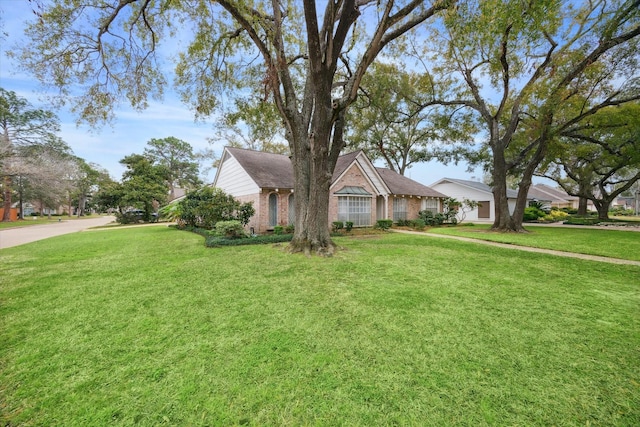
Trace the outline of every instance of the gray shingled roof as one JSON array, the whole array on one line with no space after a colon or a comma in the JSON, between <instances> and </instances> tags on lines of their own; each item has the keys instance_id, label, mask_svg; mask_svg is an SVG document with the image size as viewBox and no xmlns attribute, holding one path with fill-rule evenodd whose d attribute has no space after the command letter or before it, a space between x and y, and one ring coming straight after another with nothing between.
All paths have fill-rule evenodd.
<instances>
[{"instance_id":1,"label":"gray shingled roof","mask_svg":"<svg viewBox=\"0 0 640 427\"><path fill-rule=\"evenodd\" d=\"M340 176L355 160L359 154L360 154L361 150L342 155L337 159L336 164L332 178L332 182L335 182Z\"/></svg>"},{"instance_id":2,"label":"gray shingled roof","mask_svg":"<svg viewBox=\"0 0 640 427\"><path fill-rule=\"evenodd\" d=\"M563 189L559 188L555 188L545 184L536 184L531 186L529 192L530 196L533 189L537 193L542 193L547 195L546 198L547 200L551 196L551 200L565 200L569 201L578 199L578 197L572 196L566 193ZM542 197L533 196L540 199Z\"/></svg>"},{"instance_id":3,"label":"gray shingled roof","mask_svg":"<svg viewBox=\"0 0 640 427\"><path fill-rule=\"evenodd\" d=\"M285 188L289 189L294 187L293 171L291 161L288 156L283 155L231 147L226 147L227 151L235 158L260 188Z\"/></svg>"},{"instance_id":4,"label":"gray shingled roof","mask_svg":"<svg viewBox=\"0 0 640 427\"><path fill-rule=\"evenodd\" d=\"M396 172L386 168L375 168L380 175L392 194L399 195L410 195L430 197L447 198L447 196L431 188L421 184Z\"/></svg>"},{"instance_id":5,"label":"gray shingled roof","mask_svg":"<svg viewBox=\"0 0 640 427\"><path fill-rule=\"evenodd\" d=\"M225 148L240 164L260 188L279 188L288 189L294 187L293 172L290 157L283 155L231 147ZM433 197L447 197L447 196L419 183L390 170L383 168L375 168L392 193L399 195L409 195ZM357 151L340 156L337 161L333 176L333 182L352 164L361 152Z\"/></svg>"},{"instance_id":6,"label":"gray shingled roof","mask_svg":"<svg viewBox=\"0 0 640 427\"><path fill-rule=\"evenodd\" d=\"M472 188L489 193L492 193L492 188L486 184L476 181L465 180L449 178L443 178L437 182L448 181ZM507 198L517 198L517 190L507 189Z\"/></svg>"}]
</instances>

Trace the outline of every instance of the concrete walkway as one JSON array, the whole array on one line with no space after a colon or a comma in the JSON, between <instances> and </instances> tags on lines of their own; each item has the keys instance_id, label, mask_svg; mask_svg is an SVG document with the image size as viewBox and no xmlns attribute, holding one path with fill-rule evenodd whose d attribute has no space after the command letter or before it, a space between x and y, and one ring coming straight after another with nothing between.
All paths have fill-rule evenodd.
<instances>
[{"instance_id":1,"label":"concrete walkway","mask_svg":"<svg viewBox=\"0 0 640 427\"><path fill-rule=\"evenodd\" d=\"M92 227L96 227L105 225L115 221L115 216L101 216L99 217L91 217L80 219L66 220L62 218L60 222L54 222L46 224L11 228L0 230L0 249L16 246L52 237L82 231Z\"/></svg>"},{"instance_id":2,"label":"concrete walkway","mask_svg":"<svg viewBox=\"0 0 640 427\"><path fill-rule=\"evenodd\" d=\"M598 256L561 251L509 244L458 236L430 233L408 230L392 229L393 232L403 233L408 234L421 235L426 237L445 238L503 248L537 253L541 253L565 257L617 264L640 266L640 261L629 260Z\"/></svg>"}]
</instances>

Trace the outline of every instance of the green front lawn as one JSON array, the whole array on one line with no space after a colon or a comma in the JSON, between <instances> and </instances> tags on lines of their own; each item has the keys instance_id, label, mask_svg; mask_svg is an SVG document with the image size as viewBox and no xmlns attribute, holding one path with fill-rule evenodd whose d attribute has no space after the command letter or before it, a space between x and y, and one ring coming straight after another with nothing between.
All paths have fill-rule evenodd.
<instances>
[{"instance_id":1,"label":"green front lawn","mask_svg":"<svg viewBox=\"0 0 640 427\"><path fill-rule=\"evenodd\" d=\"M428 229L429 233L453 235L484 240L556 250L631 260L640 261L640 232L609 229L596 229L544 226L533 226L525 224L526 233L501 233L491 232L488 225L481 225L450 227L440 227Z\"/></svg>"},{"instance_id":2,"label":"green front lawn","mask_svg":"<svg viewBox=\"0 0 640 427\"><path fill-rule=\"evenodd\" d=\"M129 426L325 425L540 426L561 425L640 426L640 267L613 265L510 250L450 240L395 234L335 239L344 249L331 259L286 254L275 246L258 246L206 249L200 236L166 227L146 227L77 233L0 251L0 425Z\"/></svg>"}]
</instances>

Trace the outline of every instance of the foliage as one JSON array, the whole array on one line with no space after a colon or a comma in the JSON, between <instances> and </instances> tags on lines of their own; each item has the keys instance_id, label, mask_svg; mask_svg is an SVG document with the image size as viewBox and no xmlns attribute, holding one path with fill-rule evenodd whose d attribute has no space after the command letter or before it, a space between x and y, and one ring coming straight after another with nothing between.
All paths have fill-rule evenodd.
<instances>
[{"instance_id":1,"label":"foliage","mask_svg":"<svg viewBox=\"0 0 640 427\"><path fill-rule=\"evenodd\" d=\"M347 232L351 232L353 228L354 224L352 221L346 221L345 224L345 231Z\"/></svg>"},{"instance_id":2,"label":"foliage","mask_svg":"<svg viewBox=\"0 0 640 427\"><path fill-rule=\"evenodd\" d=\"M377 62L372 65L371 70L364 78L361 87L361 95L348 113L349 131L348 139L350 149L362 148L372 160L382 159L388 168L402 175L415 164L428 161L438 156L439 147L471 140L471 134L475 131L472 120L464 115L464 110L447 107L426 109L421 106L432 97L431 75L409 71L402 65Z\"/></svg>"},{"instance_id":3,"label":"foliage","mask_svg":"<svg viewBox=\"0 0 640 427\"><path fill-rule=\"evenodd\" d=\"M429 210L424 210L419 212L419 218L424 222L426 226L436 226L440 225L444 223L446 218L442 213L434 213Z\"/></svg>"},{"instance_id":4,"label":"foliage","mask_svg":"<svg viewBox=\"0 0 640 427\"><path fill-rule=\"evenodd\" d=\"M179 217L181 216L181 212L182 206L178 201L172 201L172 202L159 208L158 213L162 219L165 219L169 221L178 221Z\"/></svg>"},{"instance_id":5,"label":"foliage","mask_svg":"<svg viewBox=\"0 0 640 427\"><path fill-rule=\"evenodd\" d=\"M205 247L243 246L252 245L274 244L290 242L294 236L290 234L271 234L269 235L260 235L242 239L231 239L218 236L207 236L205 242Z\"/></svg>"},{"instance_id":6,"label":"foliage","mask_svg":"<svg viewBox=\"0 0 640 427\"><path fill-rule=\"evenodd\" d=\"M198 227L206 229L213 229L218 221L238 220L243 226L247 224L255 212L252 203L241 203L220 189L208 186L187 193L184 198L177 202L177 206L175 214L176 220L181 224L193 227Z\"/></svg>"},{"instance_id":7,"label":"foliage","mask_svg":"<svg viewBox=\"0 0 640 427\"><path fill-rule=\"evenodd\" d=\"M536 221L540 218L543 218L546 214L544 211L536 207L532 206L526 208L525 207L523 220L526 222L527 221Z\"/></svg>"},{"instance_id":8,"label":"foliage","mask_svg":"<svg viewBox=\"0 0 640 427\"><path fill-rule=\"evenodd\" d=\"M616 207L612 209L610 209L609 213L614 216L634 216L636 212L632 209L626 209L623 207Z\"/></svg>"},{"instance_id":9,"label":"foliage","mask_svg":"<svg viewBox=\"0 0 640 427\"><path fill-rule=\"evenodd\" d=\"M273 231L273 232L275 235L279 235L283 234L284 231L284 227L279 225L276 226L274 226Z\"/></svg>"},{"instance_id":10,"label":"foliage","mask_svg":"<svg viewBox=\"0 0 640 427\"><path fill-rule=\"evenodd\" d=\"M27 27L25 42L19 52L14 53L39 81L56 86L62 100L73 100L75 110L82 120L95 124L112 119L117 103L126 100L135 108L145 108L150 98L160 96L169 79L164 74L163 59L156 56L163 41L173 45L176 28L189 28L190 39L179 44L174 79L183 98L193 109L199 119L211 116L225 98L229 104L251 92L276 109L291 153L296 201L296 228L290 251L331 255L336 247L331 240L326 208L329 203L329 191L336 162L345 145L346 111L356 101L361 81L375 59L409 32L427 24L434 16L452 6L453 1L438 0L431 3L383 1L377 3L367 2L281 2L263 1L123 2L116 7L105 7L100 0L87 1L81 9L74 1L54 0L49 3L37 3L36 19ZM72 97L72 89L80 83L83 92Z\"/></svg>"},{"instance_id":11,"label":"foliage","mask_svg":"<svg viewBox=\"0 0 640 427\"><path fill-rule=\"evenodd\" d=\"M173 136L160 139L152 139L146 144L149 146L144 149L144 156L148 158L154 165L161 167L170 192L170 196L172 200L175 198L175 189L179 187L188 190L198 187L201 183L198 174L198 164L196 157L190 144Z\"/></svg>"},{"instance_id":12,"label":"foliage","mask_svg":"<svg viewBox=\"0 0 640 427\"><path fill-rule=\"evenodd\" d=\"M572 225L596 225L602 221L599 218L590 216L584 217L586 216L571 216L564 221L563 224Z\"/></svg>"},{"instance_id":13,"label":"foliage","mask_svg":"<svg viewBox=\"0 0 640 427\"><path fill-rule=\"evenodd\" d=\"M375 228L378 229L384 230L388 230L392 227L393 223L393 221L389 219L381 219L376 221Z\"/></svg>"},{"instance_id":14,"label":"foliage","mask_svg":"<svg viewBox=\"0 0 640 427\"><path fill-rule=\"evenodd\" d=\"M599 213L600 219L607 220L609 207L615 199L640 181L640 103L636 102L619 106L603 108L579 121L561 133L557 140L546 163L539 169L539 174L555 181L570 195L577 196L584 200L578 213L582 215L586 214L586 200L591 200ZM573 108L584 108L580 105Z\"/></svg>"},{"instance_id":15,"label":"foliage","mask_svg":"<svg viewBox=\"0 0 640 427\"><path fill-rule=\"evenodd\" d=\"M237 220L230 220L228 221L218 221L215 226L215 233L220 236L230 239L247 237L241 222Z\"/></svg>"},{"instance_id":16,"label":"foliage","mask_svg":"<svg viewBox=\"0 0 640 427\"><path fill-rule=\"evenodd\" d=\"M284 135L281 117L275 105L262 99L254 94L246 98L238 98L234 100L233 110L226 112L221 120L215 123L218 130L217 140L226 140L228 146L280 154L290 155Z\"/></svg>"},{"instance_id":17,"label":"foliage","mask_svg":"<svg viewBox=\"0 0 640 427\"><path fill-rule=\"evenodd\" d=\"M30 177L33 185L38 180L42 185L38 188L42 189L40 196L44 198L55 194L54 198L59 200L58 194L64 191L59 182L60 176L52 172L65 160L70 151L69 147L55 135L60 129L58 118L53 112L34 108L29 101L13 92L0 87L0 177L2 181L2 195L4 214L2 221L10 221L10 209L13 205L14 177ZM38 158L30 155L36 148L49 155ZM54 204L53 199L47 205ZM45 190L45 184L49 184Z\"/></svg>"},{"instance_id":18,"label":"foliage","mask_svg":"<svg viewBox=\"0 0 640 427\"><path fill-rule=\"evenodd\" d=\"M332 223L332 228L333 232L337 232L343 229L344 227L344 222L342 221L335 221L333 222Z\"/></svg>"},{"instance_id":19,"label":"foliage","mask_svg":"<svg viewBox=\"0 0 640 427\"><path fill-rule=\"evenodd\" d=\"M152 221L154 215L159 206L166 202L168 190L164 177L165 173L163 167L154 164L145 156L136 154L132 154L123 158L120 163L126 167L122 180L122 184L119 193L117 187L111 187L121 198L115 202L120 208L121 219L125 211L131 208L141 209L143 211L142 220L146 222Z\"/></svg>"},{"instance_id":20,"label":"foliage","mask_svg":"<svg viewBox=\"0 0 640 427\"><path fill-rule=\"evenodd\" d=\"M483 141L471 152L452 151L451 158L456 161L463 154L471 164L480 164L492 174L492 185L496 207L495 229L505 231L522 231L522 220L532 176L549 151L556 137L601 109L638 100L637 59L640 9L635 1L583 2L578 5L571 2L541 1L534 2L482 0L471 2L459 2L457 7L445 16L442 27L432 27L433 43L426 45L422 63L427 67L435 88L433 99L424 105L455 106L471 111L483 128L478 138ZM516 206L511 214L507 194L507 177L516 177L519 182Z\"/></svg>"},{"instance_id":21,"label":"foliage","mask_svg":"<svg viewBox=\"0 0 640 427\"><path fill-rule=\"evenodd\" d=\"M569 214L563 211L556 209L552 209L542 218L546 221L552 222L556 222L566 220L569 216Z\"/></svg>"}]
</instances>

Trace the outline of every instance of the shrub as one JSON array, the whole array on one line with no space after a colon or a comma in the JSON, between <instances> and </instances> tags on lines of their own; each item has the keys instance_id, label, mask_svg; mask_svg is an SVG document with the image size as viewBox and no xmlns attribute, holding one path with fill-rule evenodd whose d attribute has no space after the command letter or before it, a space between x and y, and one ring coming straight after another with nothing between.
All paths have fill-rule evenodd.
<instances>
[{"instance_id":1,"label":"shrub","mask_svg":"<svg viewBox=\"0 0 640 427\"><path fill-rule=\"evenodd\" d=\"M213 229L218 221L223 221L238 220L244 227L255 212L252 203L241 203L220 189L211 187L205 187L188 193L183 199L178 202L179 206L175 208L176 221L188 226L200 227L208 229Z\"/></svg>"},{"instance_id":2,"label":"shrub","mask_svg":"<svg viewBox=\"0 0 640 427\"><path fill-rule=\"evenodd\" d=\"M546 215L542 218L546 221L555 222L564 220L568 218L569 214L560 210L553 209Z\"/></svg>"},{"instance_id":3,"label":"shrub","mask_svg":"<svg viewBox=\"0 0 640 427\"><path fill-rule=\"evenodd\" d=\"M524 211L523 220L526 221L535 221L545 216L545 212L540 209L536 207L527 207Z\"/></svg>"},{"instance_id":4,"label":"shrub","mask_svg":"<svg viewBox=\"0 0 640 427\"><path fill-rule=\"evenodd\" d=\"M440 225L444 222L445 218L443 214L439 213L434 214L432 211L424 210L419 212L419 218L423 220L427 226L436 226Z\"/></svg>"},{"instance_id":5,"label":"shrub","mask_svg":"<svg viewBox=\"0 0 640 427\"><path fill-rule=\"evenodd\" d=\"M389 219L381 219L376 222L375 228L383 230L387 230L390 229L393 223L393 221Z\"/></svg>"},{"instance_id":6,"label":"shrub","mask_svg":"<svg viewBox=\"0 0 640 427\"><path fill-rule=\"evenodd\" d=\"M332 228L334 232L336 232L344 228L344 222L340 221L334 221L332 224Z\"/></svg>"},{"instance_id":7,"label":"shrub","mask_svg":"<svg viewBox=\"0 0 640 427\"><path fill-rule=\"evenodd\" d=\"M293 234L295 230L295 228L293 224L290 224L284 227L284 232L287 234Z\"/></svg>"},{"instance_id":8,"label":"shrub","mask_svg":"<svg viewBox=\"0 0 640 427\"><path fill-rule=\"evenodd\" d=\"M277 225L279 226L274 226L273 233L276 235L282 235L285 227Z\"/></svg>"},{"instance_id":9,"label":"shrub","mask_svg":"<svg viewBox=\"0 0 640 427\"><path fill-rule=\"evenodd\" d=\"M562 222L565 224L572 225L594 225L599 223L601 221L596 217L569 217L566 221Z\"/></svg>"},{"instance_id":10,"label":"shrub","mask_svg":"<svg viewBox=\"0 0 640 427\"><path fill-rule=\"evenodd\" d=\"M205 240L205 246L208 247L235 246L261 244L272 244L286 242L290 242L293 237L291 234L283 234L279 235L274 234L270 235L264 235L243 239L229 239L219 236L207 236Z\"/></svg>"},{"instance_id":11,"label":"shrub","mask_svg":"<svg viewBox=\"0 0 640 427\"><path fill-rule=\"evenodd\" d=\"M413 228L420 231L424 230L426 225L425 221L422 219L419 218L412 221L412 228Z\"/></svg>"},{"instance_id":12,"label":"shrub","mask_svg":"<svg viewBox=\"0 0 640 427\"><path fill-rule=\"evenodd\" d=\"M222 236L228 239L247 237L241 222L237 220L231 220L229 221L220 221L216 223L215 227L215 231L217 235Z\"/></svg>"},{"instance_id":13,"label":"shrub","mask_svg":"<svg viewBox=\"0 0 640 427\"><path fill-rule=\"evenodd\" d=\"M348 222L345 222L345 229L348 233L349 232L352 230L354 223L350 221L346 221Z\"/></svg>"}]
</instances>

